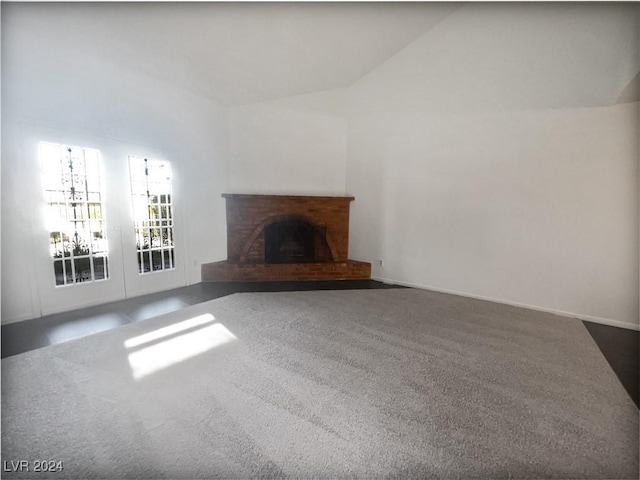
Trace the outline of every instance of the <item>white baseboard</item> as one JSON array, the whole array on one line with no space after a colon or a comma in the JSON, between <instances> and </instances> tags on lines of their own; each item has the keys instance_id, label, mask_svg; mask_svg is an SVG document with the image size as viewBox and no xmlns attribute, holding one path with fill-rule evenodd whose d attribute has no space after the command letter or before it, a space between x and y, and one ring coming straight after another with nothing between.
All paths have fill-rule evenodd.
<instances>
[{"instance_id":1,"label":"white baseboard","mask_svg":"<svg viewBox=\"0 0 640 480\"><path fill-rule=\"evenodd\" d=\"M429 286L400 281L381 277L372 277L372 279L378 281L389 284L393 284L421 289L450 294L514 306L525 308L527 309L551 313L566 317L622 328L638 331L640 331L640 325L638 324L582 314L537 306L477 295L456 291Z\"/></svg>"},{"instance_id":2,"label":"white baseboard","mask_svg":"<svg viewBox=\"0 0 640 480\"><path fill-rule=\"evenodd\" d=\"M0 320L1 325L6 325L32 319L34 318L34 314L28 313L30 314L22 314L14 316L8 317L2 317Z\"/></svg>"}]
</instances>

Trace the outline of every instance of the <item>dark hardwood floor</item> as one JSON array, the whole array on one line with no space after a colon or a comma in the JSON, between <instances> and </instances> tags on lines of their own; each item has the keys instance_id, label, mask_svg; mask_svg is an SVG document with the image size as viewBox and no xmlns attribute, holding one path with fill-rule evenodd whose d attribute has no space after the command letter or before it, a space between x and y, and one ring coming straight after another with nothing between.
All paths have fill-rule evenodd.
<instances>
[{"instance_id":1,"label":"dark hardwood floor","mask_svg":"<svg viewBox=\"0 0 640 480\"><path fill-rule=\"evenodd\" d=\"M404 288L400 286L386 284L372 280L349 280L345 281L321 281L201 283L168 291L128 299L88 308L5 325L1 327L1 358L71 340L114 328L128 323L140 321L210 300L239 292L260 292L349 289ZM640 407L639 380L639 350L640 332L583 321L586 328L635 404Z\"/></svg>"},{"instance_id":2,"label":"dark hardwood floor","mask_svg":"<svg viewBox=\"0 0 640 480\"><path fill-rule=\"evenodd\" d=\"M1 354L2 358L50 345L56 344L114 328L125 324L145 320L166 313L235 293L244 292L292 291L301 290L358 289L393 288L404 288L371 280L346 280L348 281L262 282L245 282L201 283L189 286L114 302L64 313L49 315L35 319L4 325L1 330Z\"/></svg>"},{"instance_id":3,"label":"dark hardwood floor","mask_svg":"<svg viewBox=\"0 0 640 480\"><path fill-rule=\"evenodd\" d=\"M639 390L640 378L639 358L640 342L640 332L589 322L583 322L588 331L616 374L618 378L638 407L640 408L640 394Z\"/></svg>"}]
</instances>

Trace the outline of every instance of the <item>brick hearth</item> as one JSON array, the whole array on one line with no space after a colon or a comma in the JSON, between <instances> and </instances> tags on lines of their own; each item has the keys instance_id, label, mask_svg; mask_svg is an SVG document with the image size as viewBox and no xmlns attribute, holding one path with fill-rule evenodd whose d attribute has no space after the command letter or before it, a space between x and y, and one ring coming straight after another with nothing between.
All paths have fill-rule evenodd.
<instances>
[{"instance_id":1,"label":"brick hearth","mask_svg":"<svg viewBox=\"0 0 640 480\"><path fill-rule=\"evenodd\" d=\"M264 281L370 279L371 267L369 263L348 260L349 206L355 197L256 195L222 194L226 201L227 233L227 260L201 265L202 281ZM315 237L315 258L313 262L299 263L266 263L265 258L265 228L271 224L286 220L294 220L301 221L313 226Z\"/></svg>"}]
</instances>

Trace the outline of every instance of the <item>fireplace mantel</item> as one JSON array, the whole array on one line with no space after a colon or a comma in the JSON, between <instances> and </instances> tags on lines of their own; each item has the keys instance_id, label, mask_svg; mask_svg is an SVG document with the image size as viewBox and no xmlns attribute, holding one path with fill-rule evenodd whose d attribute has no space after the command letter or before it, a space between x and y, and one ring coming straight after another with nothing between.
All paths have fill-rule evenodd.
<instances>
[{"instance_id":1,"label":"fireplace mantel","mask_svg":"<svg viewBox=\"0 0 640 480\"><path fill-rule=\"evenodd\" d=\"M202 281L250 281L295 280L357 279L370 278L370 264L348 259L349 211L350 202L356 199L351 196L317 196L237 194L223 193L226 203L227 239L227 261L202 265ZM265 243L270 225L293 223L309 226L314 236L313 259L302 255L303 261L271 263L266 252Z\"/></svg>"},{"instance_id":2,"label":"fireplace mantel","mask_svg":"<svg viewBox=\"0 0 640 480\"><path fill-rule=\"evenodd\" d=\"M350 201L356 200L354 196L327 196L313 195L309 196L297 195L290 195L288 194L284 195L262 194L245 194L227 193L223 193L220 197L227 198L237 198L262 199L266 199L270 198L277 199L324 199L330 200L335 199L344 199Z\"/></svg>"}]
</instances>

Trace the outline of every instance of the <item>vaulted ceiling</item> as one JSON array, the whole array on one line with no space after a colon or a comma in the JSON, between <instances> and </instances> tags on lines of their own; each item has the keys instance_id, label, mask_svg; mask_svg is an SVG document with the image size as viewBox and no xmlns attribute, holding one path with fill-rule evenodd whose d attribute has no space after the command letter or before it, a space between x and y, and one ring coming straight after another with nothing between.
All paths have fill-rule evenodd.
<instances>
[{"instance_id":1,"label":"vaulted ceiling","mask_svg":"<svg viewBox=\"0 0 640 480\"><path fill-rule=\"evenodd\" d=\"M329 3L188 3L3 3L2 8L3 55L27 35L31 45L46 44L48 50L80 52L100 61L111 62L187 89L226 105L240 105L350 85L452 13L457 7L451 4Z\"/></svg>"}]
</instances>

